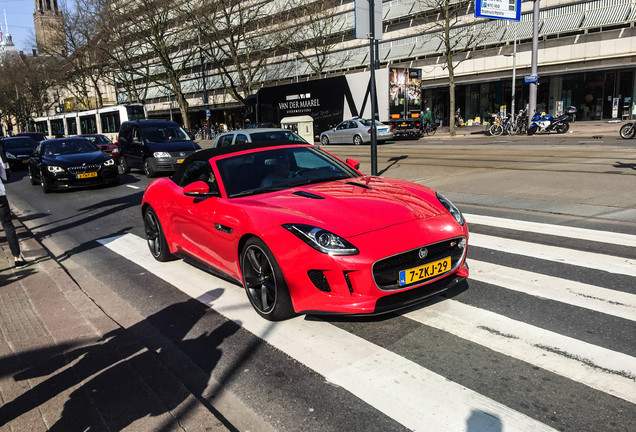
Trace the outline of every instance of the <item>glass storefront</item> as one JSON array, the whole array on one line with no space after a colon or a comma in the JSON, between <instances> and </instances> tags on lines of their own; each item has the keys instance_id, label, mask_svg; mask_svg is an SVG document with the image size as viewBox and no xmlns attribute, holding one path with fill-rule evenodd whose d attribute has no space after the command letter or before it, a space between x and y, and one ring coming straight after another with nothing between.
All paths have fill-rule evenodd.
<instances>
[{"instance_id":1,"label":"glass storefront","mask_svg":"<svg viewBox=\"0 0 636 432\"><path fill-rule=\"evenodd\" d=\"M586 72L540 77L537 93L537 111L556 115L565 107L574 106L577 110L577 120L592 121L619 119L624 120L636 118L636 107L634 106L636 69L631 69ZM474 83L456 86L456 109L460 108L464 119L472 124L483 124L490 121L494 113L511 111L512 84L511 79L494 82ZM423 92L425 107L431 108L438 123L449 125L450 101L448 87L427 89L424 81ZM515 108L516 112L527 107L529 88L522 78L517 79Z\"/></svg>"}]
</instances>

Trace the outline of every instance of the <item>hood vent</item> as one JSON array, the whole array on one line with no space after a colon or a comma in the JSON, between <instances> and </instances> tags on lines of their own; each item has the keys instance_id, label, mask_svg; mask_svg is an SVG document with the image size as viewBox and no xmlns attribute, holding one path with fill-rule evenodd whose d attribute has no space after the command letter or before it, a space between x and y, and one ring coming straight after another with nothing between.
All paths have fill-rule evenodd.
<instances>
[{"instance_id":1,"label":"hood vent","mask_svg":"<svg viewBox=\"0 0 636 432\"><path fill-rule=\"evenodd\" d=\"M322 196L318 195L308 192L304 191L297 191L292 193L295 195L296 195L307 198L314 199L326 199Z\"/></svg>"},{"instance_id":2,"label":"hood vent","mask_svg":"<svg viewBox=\"0 0 636 432\"><path fill-rule=\"evenodd\" d=\"M359 187L370 190L372 190L372 188L370 186L355 182L351 181L346 183L347 184Z\"/></svg>"}]
</instances>

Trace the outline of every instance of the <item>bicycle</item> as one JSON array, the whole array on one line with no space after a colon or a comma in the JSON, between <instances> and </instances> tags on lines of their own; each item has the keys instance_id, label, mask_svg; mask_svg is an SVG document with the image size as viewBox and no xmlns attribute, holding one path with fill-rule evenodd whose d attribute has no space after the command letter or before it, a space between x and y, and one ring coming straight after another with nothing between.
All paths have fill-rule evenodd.
<instances>
[{"instance_id":1,"label":"bicycle","mask_svg":"<svg viewBox=\"0 0 636 432\"><path fill-rule=\"evenodd\" d=\"M427 136L432 136L436 133L437 127L437 125L432 123L433 122L426 122L425 126L424 124L423 133Z\"/></svg>"},{"instance_id":2,"label":"bicycle","mask_svg":"<svg viewBox=\"0 0 636 432\"><path fill-rule=\"evenodd\" d=\"M619 132L621 137L624 139L633 139L636 134L636 124L634 123L627 123L621 127Z\"/></svg>"}]
</instances>

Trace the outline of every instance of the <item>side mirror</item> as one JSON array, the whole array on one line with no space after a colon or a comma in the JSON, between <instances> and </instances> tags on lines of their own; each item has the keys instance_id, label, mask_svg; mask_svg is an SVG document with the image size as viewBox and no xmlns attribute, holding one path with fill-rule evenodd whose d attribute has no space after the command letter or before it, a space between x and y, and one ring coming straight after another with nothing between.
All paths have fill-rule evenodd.
<instances>
[{"instance_id":1,"label":"side mirror","mask_svg":"<svg viewBox=\"0 0 636 432\"><path fill-rule=\"evenodd\" d=\"M139 145L143 144L142 143L141 139L138 137L133 137L132 140L132 144Z\"/></svg>"},{"instance_id":2,"label":"side mirror","mask_svg":"<svg viewBox=\"0 0 636 432\"><path fill-rule=\"evenodd\" d=\"M218 196L218 191L211 191L207 182L201 181L196 181L189 184L184 187L183 191L184 195L192 197L199 197Z\"/></svg>"},{"instance_id":3,"label":"side mirror","mask_svg":"<svg viewBox=\"0 0 636 432\"><path fill-rule=\"evenodd\" d=\"M357 170L358 170L360 166L360 162L354 159L350 158L346 160L346 164L351 167Z\"/></svg>"}]
</instances>

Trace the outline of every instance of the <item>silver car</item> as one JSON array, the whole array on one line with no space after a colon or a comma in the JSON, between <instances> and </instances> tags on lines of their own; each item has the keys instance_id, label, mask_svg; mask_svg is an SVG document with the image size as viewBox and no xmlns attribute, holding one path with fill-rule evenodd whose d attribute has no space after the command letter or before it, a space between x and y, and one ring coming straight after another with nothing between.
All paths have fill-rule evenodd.
<instances>
[{"instance_id":1,"label":"silver car","mask_svg":"<svg viewBox=\"0 0 636 432\"><path fill-rule=\"evenodd\" d=\"M212 145L213 148L230 146L238 144L245 143L268 141L288 141L291 143L306 143L308 142L294 132L290 130L279 128L252 128L250 129L236 130L220 134L215 139Z\"/></svg>"},{"instance_id":2,"label":"silver car","mask_svg":"<svg viewBox=\"0 0 636 432\"><path fill-rule=\"evenodd\" d=\"M321 145L334 144L345 144L352 143L356 145L370 143L371 139L371 130L372 120L355 118L350 120L346 120L337 125L336 128L321 133L320 138ZM375 123L377 130L377 141L383 141L393 139L394 135L392 131L392 127L377 121Z\"/></svg>"}]
</instances>

